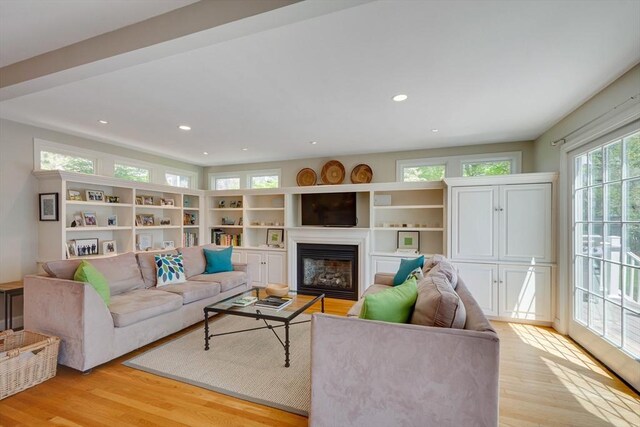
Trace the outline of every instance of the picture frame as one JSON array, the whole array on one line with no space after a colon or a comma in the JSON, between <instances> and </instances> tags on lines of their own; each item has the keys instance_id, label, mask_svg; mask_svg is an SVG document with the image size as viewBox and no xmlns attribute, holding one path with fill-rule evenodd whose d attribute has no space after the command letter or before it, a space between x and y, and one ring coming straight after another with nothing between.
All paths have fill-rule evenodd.
<instances>
[{"instance_id":1,"label":"picture frame","mask_svg":"<svg viewBox=\"0 0 640 427\"><path fill-rule=\"evenodd\" d=\"M221 220L221 225L235 225L235 220L232 218L227 217L223 217Z\"/></svg>"},{"instance_id":2,"label":"picture frame","mask_svg":"<svg viewBox=\"0 0 640 427\"><path fill-rule=\"evenodd\" d=\"M153 196L145 195L141 195L141 196L143 199L143 205L154 205L154 198Z\"/></svg>"},{"instance_id":3,"label":"picture frame","mask_svg":"<svg viewBox=\"0 0 640 427\"><path fill-rule=\"evenodd\" d=\"M107 226L114 227L118 225L117 216L118 215L108 215L107 218Z\"/></svg>"},{"instance_id":4,"label":"picture frame","mask_svg":"<svg viewBox=\"0 0 640 427\"><path fill-rule=\"evenodd\" d=\"M72 201L83 201L81 193L79 190L73 190L69 189L68 191L67 189L67 200Z\"/></svg>"},{"instance_id":5,"label":"picture frame","mask_svg":"<svg viewBox=\"0 0 640 427\"><path fill-rule=\"evenodd\" d=\"M115 240L109 240L107 241L103 241L102 244L102 253L105 255L113 255L117 254L117 244Z\"/></svg>"},{"instance_id":6,"label":"picture frame","mask_svg":"<svg viewBox=\"0 0 640 427\"><path fill-rule=\"evenodd\" d=\"M139 226L154 226L155 224L155 219L153 214L137 214L136 217L136 225Z\"/></svg>"},{"instance_id":7,"label":"picture frame","mask_svg":"<svg viewBox=\"0 0 640 427\"><path fill-rule=\"evenodd\" d=\"M82 216L84 224L84 226L90 227L94 227L98 226L97 221L96 213L94 212L82 212Z\"/></svg>"},{"instance_id":8,"label":"picture frame","mask_svg":"<svg viewBox=\"0 0 640 427\"><path fill-rule=\"evenodd\" d=\"M74 219L71 224L71 227L81 227L85 226L83 217L81 213L75 213L73 217Z\"/></svg>"},{"instance_id":9,"label":"picture frame","mask_svg":"<svg viewBox=\"0 0 640 427\"><path fill-rule=\"evenodd\" d=\"M105 202L108 203L120 203L120 197L118 196L108 195L106 196L105 197Z\"/></svg>"},{"instance_id":10,"label":"picture frame","mask_svg":"<svg viewBox=\"0 0 640 427\"><path fill-rule=\"evenodd\" d=\"M86 197L85 199L86 201L99 202L104 202L104 192L100 190L86 190L85 193Z\"/></svg>"},{"instance_id":11,"label":"picture frame","mask_svg":"<svg viewBox=\"0 0 640 427\"><path fill-rule=\"evenodd\" d=\"M161 198L160 201L161 206L175 206L174 201L174 199L165 198Z\"/></svg>"},{"instance_id":12,"label":"picture frame","mask_svg":"<svg viewBox=\"0 0 640 427\"><path fill-rule=\"evenodd\" d=\"M171 249L175 248L175 242L173 241L163 241L162 244L161 248L164 249Z\"/></svg>"},{"instance_id":13,"label":"picture frame","mask_svg":"<svg viewBox=\"0 0 640 427\"><path fill-rule=\"evenodd\" d=\"M170 218L165 217L160 219L160 225L171 225L171 218Z\"/></svg>"},{"instance_id":14,"label":"picture frame","mask_svg":"<svg viewBox=\"0 0 640 427\"><path fill-rule=\"evenodd\" d=\"M279 247L283 244L284 229L273 229L269 228L268 230L267 228L267 233L266 244L269 246L274 246Z\"/></svg>"},{"instance_id":15,"label":"picture frame","mask_svg":"<svg viewBox=\"0 0 640 427\"><path fill-rule=\"evenodd\" d=\"M135 204L138 205L143 205L144 199L142 196L136 196L135 199Z\"/></svg>"},{"instance_id":16,"label":"picture frame","mask_svg":"<svg viewBox=\"0 0 640 427\"><path fill-rule=\"evenodd\" d=\"M397 236L397 249L407 249L419 251L420 243L420 231L398 231Z\"/></svg>"},{"instance_id":17,"label":"picture frame","mask_svg":"<svg viewBox=\"0 0 640 427\"><path fill-rule=\"evenodd\" d=\"M39 221L59 221L58 192L54 193L39 193Z\"/></svg>"},{"instance_id":18,"label":"picture frame","mask_svg":"<svg viewBox=\"0 0 640 427\"><path fill-rule=\"evenodd\" d=\"M137 235L137 237L138 249L142 251L148 250L149 249L153 247L153 235L151 234L145 233L141 233Z\"/></svg>"},{"instance_id":19,"label":"picture frame","mask_svg":"<svg viewBox=\"0 0 640 427\"><path fill-rule=\"evenodd\" d=\"M243 207L243 203L242 200L238 200L236 203L236 208L241 208Z\"/></svg>"},{"instance_id":20,"label":"picture frame","mask_svg":"<svg viewBox=\"0 0 640 427\"><path fill-rule=\"evenodd\" d=\"M75 247L75 240L71 240L67 241L65 246L67 259L71 258L76 256Z\"/></svg>"},{"instance_id":21,"label":"picture frame","mask_svg":"<svg viewBox=\"0 0 640 427\"><path fill-rule=\"evenodd\" d=\"M78 239L74 240L74 251L77 257L83 256L98 255L99 251L98 242L99 242L98 238L85 238L83 239Z\"/></svg>"}]
</instances>

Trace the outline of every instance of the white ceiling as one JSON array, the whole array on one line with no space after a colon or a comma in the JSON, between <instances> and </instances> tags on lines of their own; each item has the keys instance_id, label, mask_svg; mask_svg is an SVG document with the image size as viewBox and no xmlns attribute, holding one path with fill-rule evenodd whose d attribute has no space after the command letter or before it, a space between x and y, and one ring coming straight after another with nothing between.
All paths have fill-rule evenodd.
<instances>
[{"instance_id":1,"label":"white ceiling","mask_svg":"<svg viewBox=\"0 0 640 427\"><path fill-rule=\"evenodd\" d=\"M202 165L212 165L427 148L534 139L640 60L640 1L415 1L396 0L372 2L282 26L1 102L0 117L148 151ZM391 102L392 95L408 93L407 102ZM192 132L178 131L177 124L190 124ZM97 123L98 118L110 121L106 126Z\"/></svg>"},{"instance_id":2,"label":"white ceiling","mask_svg":"<svg viewBox=\"0 0 640 427\"><path fill-rule=\"evenodd\" d=\"M4 66L108 32L127 26L193 3L198 0L28 0L0 0L0 68Z\"/></svg>"}]
</instances>

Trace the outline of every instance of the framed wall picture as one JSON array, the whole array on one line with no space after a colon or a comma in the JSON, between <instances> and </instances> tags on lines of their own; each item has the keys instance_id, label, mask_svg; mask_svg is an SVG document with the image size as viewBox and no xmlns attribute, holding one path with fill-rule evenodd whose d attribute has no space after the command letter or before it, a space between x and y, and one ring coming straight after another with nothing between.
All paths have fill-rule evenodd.
<instances>
[{"instance_id":1,"label":"framed wall picture","mask_svg":"<svg viewBox=\"0 0 640 427\"><path fill-rule=\"evenodd\" d=\"M420 241L420 235L419 231L398 231L398 249L409 249L419 251Z\"/></svg>"},{"instance_id":2,"label":"framed wall picture","mask_svg":"<svg viewBox=\"0 0 640 427\"><path fill-rule=\"evenodd\" d=\"M279 247L281 246L283 242L283 238L284 230L282 229L267 229L267 240L266 242L268 246L274 246Z\"/></svg>"},{"instance_id":3,"label":"framed wall picture","mask_svg":"<svg viewBox=\"0 0 640 427\"><path fill-rule=\"evenodd\" d=\"M40 221L58 221L59 212L58 203L58 193L39 193L39 217Z\"/></svg>"},{"instance_id":4,"label":"framed wall picture","mask_svg":"<svg viewBox=\"0 0 640 427\"><path fill-rule=\"evenodd\" d=\"M103 202L104 202L104 192L100 190L86 190L86 201Z\"/></svg>"},{"instance_id":5,"label":"framed wall picture","mask_svg":"<svg viewBox=\"0 0 640 427\"><path fill-rule=\"evenodd\" d=\"M102 244L102 251L104 255L113 255L117 253L117 245L116 241L112 240L107 240L109 241L103 241Z\"/></svg>"},{"instance_id":6,"label":"framed wall picture","mask_svg":"<svg viewBox=\"0 0 640 427\"><path fill-rule=\"evenodd\" d=\"M99 253L98 244L98 238L87 238L85 239L77 239L74 241L75 245L75 252L76 256L81 256L96 255Z\"/></svg>"}]
</instances>

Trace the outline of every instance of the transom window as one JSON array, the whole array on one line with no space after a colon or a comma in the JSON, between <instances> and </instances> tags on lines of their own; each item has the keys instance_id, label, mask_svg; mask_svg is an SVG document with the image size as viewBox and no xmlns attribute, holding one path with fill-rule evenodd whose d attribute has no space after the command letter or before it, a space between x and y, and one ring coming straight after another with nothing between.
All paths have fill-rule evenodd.
<instances>
[{"instance_id":1,"label":"transom window","mask_svg":"<svg viewBox=\"0 0 640 427\"><path fill-rule=\"evenodd\" d=\"M215 187L214 185L215 190L231 190L240 189L240 177L216 177L215 180Z\"/></svg>"},{"instance_id":2,"label":"transom window","mask_svg":"<svg viewBox=\"0 0 640 427\"><path fill-rule=\"evenodd\" d=\"M145 182L150 182L150 170L147 168L119 163L114 163L114 177L115 177L132 181Z\"/></svg>"},{"instance_id":3,"label":"transom window","mask_svg":"<svg viewBox=\"0 0 640 427\"><path fill-rule=\"evenodd\" d=\"M497 160L495 161L467 162L462 164L463 172L463 176L485 176L504 175L511 174L511 170L512 162L509 160Z\"/></svg>"},{"instance_id":4,"label":"transom window","mask_svg":"<svg viewBox=\"0 0 640 427\"><path fill-rule=\"evenodd\" d=\"M40 151L40 168L46 170L61 170L89 174L95 174L95 161L84 157L74 155L44 151Z\"/></svg>"},{"instance_id":5,"label":"transom window","mask_svg":"<svg viewBox=\"0 0 640 427\"><path fill-rule=\"evenodd\" d=\"M190 188L191 184L191 176L182 175L174 173L166 172L165 175L166 183L172 186L184 188Z\"/></svg>"},{"instance_id":6,"label":"transom window","mask_svg":"<svg viewBox=\"0 0 640 427\"><path fill-rule=\"evenodd\" d=\"M402 172L403 178L403 182L437 181L441 180L445 177L446 165L442 164L443 165L431 165L407 167L404 167Z\"/></svg>"},{"instance_id":7,"label":"transom window","mask_svg":"<svg viewBox=\"0 0 640 427\"><path fill-rule=\"evenodd\" d=\"M281 177L281 169L272 169L270 170L255 170L215 173L209 174L210 182L210 188L216 190L233 190L249 188L250 189L263 189L276 188L280 187Z\"/></svg>"},{"instance_id":8,"label":"transom window","mask_svg":"<svg viewBox=\"0 0 640 427\"><path fill-rule=\"evenodd\" d=\"M640 130L621 139L601 145L575 157L574 162L573 200L573 249L574 319L615 346L638 358L640 354Z\"/></svg>"}]
</instances>

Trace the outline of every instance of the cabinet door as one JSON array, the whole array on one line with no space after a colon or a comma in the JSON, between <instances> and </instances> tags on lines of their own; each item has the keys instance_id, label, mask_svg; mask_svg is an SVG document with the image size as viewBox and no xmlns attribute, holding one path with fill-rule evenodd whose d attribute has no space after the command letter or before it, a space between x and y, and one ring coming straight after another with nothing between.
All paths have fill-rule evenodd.
<instances>
[{"instance_id":1,"label":"cabinet door","mask_svg":"<svg viewBox=\"0 0 640 427\"><path fill-rule=\"evenodd\" d=\"M246 251L246 261L248 266L248 270L251 277L253 287L254 286L266 286L266 279L265 275L266 269L263 258L263 254L260 252L254 252Z\"/></svg>"},{"instance_id":2,"label":"cabinet door","mask_svg":"<svg viewBox=\"0 0 640 427\"><path fill-rule=\"evenodd\" d=\"M286 264L285 260L286 254L281 252L266 252L265 256L267 272L266 279L267 277L267 283L280 284L286 284L286 270L285 266Z\"/></svg>"},{"instance_id":3,"label":"cabinet door","mask_svg":"<svg viewBox=\"0 0 640 427\"><path fill-rule=\"evenodd\" d=\"M377 257L372 257L372 265L373 269L372 273L372 277L375 277L375 274L380 273L395 273L398 271L400 264L400 258L396 257L379 257L375 256Z\"/></svg>"},{"instance_id":4,"label":"cabinet door","mask_svg":"<svg viewBox=\"0 0 640 427\"><path fill-rule=\"evenodd\" d=\"M243 251L238 251L234 249L232 252L232 256L231 257L232 263L246 263L246 255Z\"/></svg>"},{"instance_id":5,"label":"cabinet door","mask_svg":"<svg viewBox=\"0 0 640 427\"><path fill-rule=\"evenodd\" d=\"M499 208L500 224L500 260L524 261L529 262L533 259L539 262L551 262L552 241L551 236L552 231L551 226L552 215L551 210L551 184L529 184L525 185L506 185L500 187L500 204Z\"/></svg>"},{"instance_id":6,"label":"cabinet door","mask_svg":"<svg viewBox=\"0 0 640 427\"><path fill-rule=\"evenodd\" d=\"M499 297L499 316L520 319L532 320L551 321L551 268L532 265L521 265L510 266L501 265L500 270Z\"/></svg>"},{"instance_id":7,"label":"cabinet door","mask_svg":"<svg viewBox=\"0 0 640 427\"><path fill-rule=\"evenodd\" d=\"M485 314L494 316L498 316L498 269L496 264L482 264L460 263L454 263L459 271L460 278L463 278L465 284Z\"/></svg>"},{"instance_id":8,"label":"cabinet door","mask_svg":"<svg viewBox=\"0 0 640 427\"><path fill-rule=\"evenodd\" d=\"M497 187L489 186L480 186L476 187L457 187L452 189L452 199L451 212L452 216L451 231L452 259L463 259L478 260L485 259L490 260L497 259L498 230L497 225L498 194Z\"/></svg>"}]
</instances>

